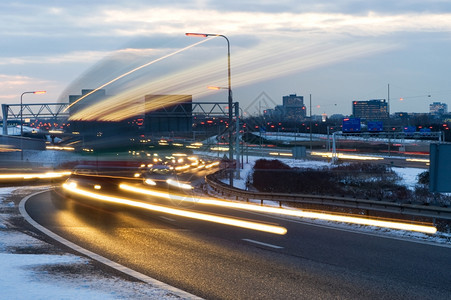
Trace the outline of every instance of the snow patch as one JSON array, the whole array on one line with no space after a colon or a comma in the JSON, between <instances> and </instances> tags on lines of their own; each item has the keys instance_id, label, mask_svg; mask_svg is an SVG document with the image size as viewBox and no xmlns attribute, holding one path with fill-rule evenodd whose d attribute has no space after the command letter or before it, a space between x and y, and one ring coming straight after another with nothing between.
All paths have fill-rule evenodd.
<instances>
[{"instance_id":1,"label":"snow patch","mask_svg":"<svg viewBox=\"0 0 451 300\"><path fill-rule=\"evenodd\" d=\"M26 254L8 253L12 249L35 249L52 248L53 246L31 236L8 227L8 219L10 215L0 213L0 290L2 299L116 299L181 299L167 290L153 287L149 284L137 281L128 281L119 277L113 277L96 269L89 270L90 260L76 255L68 254ZM5 195L10 195L17 188L0 188L0 210L14 206L14 204L6 199ZM81 270L80 274L70 272L72 269Z\"/></svg>"}]
</instances>

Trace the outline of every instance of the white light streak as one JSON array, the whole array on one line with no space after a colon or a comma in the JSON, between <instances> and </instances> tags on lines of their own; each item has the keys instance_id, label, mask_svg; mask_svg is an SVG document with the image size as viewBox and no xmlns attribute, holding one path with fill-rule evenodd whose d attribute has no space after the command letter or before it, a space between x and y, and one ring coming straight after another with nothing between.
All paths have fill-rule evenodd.
<instances>
[{"instance_id":1,"label":"white light streak","mask_svg":"<svg viewBox=\"0 0 451 300\"><path fill-rule=\"evenodd\" d=\"M144 189L124 184L120 184L120 189L142 194L154 196L166 199L190 202L202 204L220 206L253 211L299 217L313 219L317 219L336 222L340 222L363 225L389 228L402 230L422 232L432 234L436 233L437 229L433 226L421 225L399 222L365 218L350 216L346 216L297 210L273 207L255 205L253 204L234 202L210 198L196 197L189 197L185 195L176 195L158 191L156 190Z\"/></svg>"},{"instance_id":2,"label":"white light streak","mask_svg":"<svg viewBox=\"0 0 451 300\"><path fill-rule=\"evenodd\" d=\"M124 77L125 77L141 69L149 66L153 64L182 52L205 42L210 39L205 39L207 40L202 40L198 42L168 54L161 57L152 61L142 65L115 78L84 95L66 107L63 112L65 112L71 107L75 104L92 94L105 87Z\"/></svg>"},{"instance_id":3,"label":"white light streak","mask_svg":"<svg viewBox=\"0 0 451 300\"><path fill-rule=\"evenodd\" d=\"M194 188L189 184L184 183L170 179L169 179L165 181L170 185L180 188L190 190Z\"/></svg>"},{"instance_id":4,"label":"white light streak","mask_svg":"<svg viewBox=\"0 0 451 300\"><path fill-rule=\"evenodd\" d=\"M164 206L141 202L130 199L122 198L96 193L78 188L73 185L64 183L63 186L64 189L75 194L87 197L93 199L113 203L126 205L169 214L190 218L202 220L221 224L239 227L276 234L283 235L288 231L283 227L250 221L241 220L232 218L219 216L196 212L172 208Z\"/></svg>"}]
</instances>

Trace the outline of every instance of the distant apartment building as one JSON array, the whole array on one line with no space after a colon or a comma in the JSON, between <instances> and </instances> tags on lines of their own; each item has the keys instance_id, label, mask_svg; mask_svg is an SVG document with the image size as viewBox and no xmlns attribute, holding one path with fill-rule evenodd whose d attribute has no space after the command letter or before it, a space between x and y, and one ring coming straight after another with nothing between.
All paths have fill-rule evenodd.
<instances>
[{"instance_id":1,"label":"distant apartment building","mask_svg":"<svg viewBox=\"0 0 451 300\"><path fill-rule=\"evenodd\" d=\"M299 96L295 94L291 94L287 96L283 96L282 101L283 99L283 105L278 105L273 109L268 109L264 111L265 116L282 121L296 121L303 120L306 116L306 108L304 104L304 96Z\"/></svg>"},{"instance_id":2,"label":"distant apartment building","mask_svg":"<svg viewBox=\"0 0 451 300\"><path fill-rule=\"evenodd\" d=\"M291 94L287 96L283 96L283 106L285 114L285 119L288 120L294 120L292 121L304 119L306 115L306 108L304 104L304 97L302 96L298 96L295 94Z\"/></svg>"},{"instance_id":3,"label":"distant apartment building","mask_svg":"<svg viewBox=\"0 0 451 300\"><path fill-rule=\"evenodd\" d=\"M408 120L411 116L412 115L407 112L396 112L392 115L394 115L394 119L395 119L399 120L404 121Z\"/></svg>"},{"instance_id":4,"label":"distant apartment building","mask_svg":"<svg viewBox=\"0 0 451 300\"><path fill-rule=\"evenodd\" d=\"M430 110L430 114L435 115L440 115L447 114L448 112L447 105L446 103L434 102L433 103L429 105Z\"/></svg>"},{"instance_id":5,"label":"distant apartment building","mask_svg":"<svg viewBox=\"0 0 451 300\"><path fill-rule=\"evenodd\" d=\"M361 101L353 101L352 109L353 117L355 118L359 118L363 120L381 120L388 119L389 116L387 103L385 99L371 99L373 100Z\"/></svg>"}]
</instances>

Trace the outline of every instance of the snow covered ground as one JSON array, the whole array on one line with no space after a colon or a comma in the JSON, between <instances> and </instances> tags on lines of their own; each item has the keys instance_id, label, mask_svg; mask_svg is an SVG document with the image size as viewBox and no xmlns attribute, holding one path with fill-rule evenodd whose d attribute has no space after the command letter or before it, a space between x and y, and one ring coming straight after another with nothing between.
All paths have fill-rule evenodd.
<instances>
[{"instance_id":1,"label":"snow covered ground","mask_svg":"<svg viewBox=\"0 0 451 300\"><path fill-rule=\"evenodd\" d=\"M265 138L272 141L282 141L286 142L301 141L310 141L310 133L277 132L266 132L261 135ZM389 140L393 143L409 144L412 143L424 143L428 144L432 142L436 142L439 140L419 140L407 138L398 138ZM367 141L370 139L365 136L342 136L338 135L337 139L351 140L358 141ZM327 140L328 136L325 134L312 134L312 139L316 141L321 140ZM371 136L370 140L373 142L388 142L388 138L383 138ZM258 132L253 132L254 135L258 136L261 134ZM328 139L332 140L332 134L330 134Z\"/></svg>"},{"instance_id":2,"label":"snow covered ground","mask_svg":"<svg viewBox=\"0 0 451 300\"><path fill-rule=\"evenodd\" d=\"M427 170L419 168L410 168L392 167L393 171L395 171L402 179L402 183L410 189L413 189L418 180L417 176ZM291 167L306 168L317 168L331 166L330 162L323 161L305 160L294 159L286 158L282 158L266 157L263 159L268 159L270 160L275 159L279 160L287 165ZM260 159L261 157L249 156L248 163L244 162L243 169L240 170L240 179L234 180L234 187L242 189L246 189L245 182L247 178L251 172L256 160Z\"/></svg>"},{"instance_id":3,"label":"snow covered ground","mask_svg":"<svg viewBox=\"0 0 451 300\"><path fill-rule=\"evenodd\" d=\"M39 239L30 232L24 232L13 223L18 213L17 204L10 199L14 198L18 199L37 191L37 187L29 188L20 187L16 188L5 187L0 189L0 299L131 299L181 299L169 291L138 281L131 281L119 276L113 276L99 269L91 259L67 253L58 248Z\"/></svg>"}]
</instances>

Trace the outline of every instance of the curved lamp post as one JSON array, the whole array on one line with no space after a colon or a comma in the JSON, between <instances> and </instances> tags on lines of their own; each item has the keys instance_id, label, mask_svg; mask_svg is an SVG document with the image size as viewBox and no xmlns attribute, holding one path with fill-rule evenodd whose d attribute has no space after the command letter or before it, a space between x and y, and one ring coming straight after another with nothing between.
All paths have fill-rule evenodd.
<instances>
[{"instance_id":1,"label":"curved lamp post","mask_svg":"<svg viewBox=\"0 0 451 300\"><path fill-rule=\"evenodd\" d=\"M21 127L20 125L21 132L20 130L21 142L21 160L23 160L23 146L22 142L23 132L23 96L26 94L43 94L47 92L45 91L27 91L29 92L24 92L21 94L20 101L20 121Z\"/></svg>"},{"instance_id":2,"label":"curved lamp post","mask_svg":"<svg viewBox=\"0 0 451 300\"><path fill-rule=\"evenodd\" d=\"M203 37L207 37L211 36L216 37L220 37L224 38L227 42L228 54L228 95L229 117L229 135L228 133L229 139L229 159L232 160L233 158L233 147L232 134L232 130L231 126L233 121L233 107L232 109L233 104L231 84L231 78L230 55L230 43L227 37L223 35L218 34L200 33L185 33L186 36ZM233 186L233 176L234 175L230 176L230 185Z\"/></svg>"}]
</instances>

